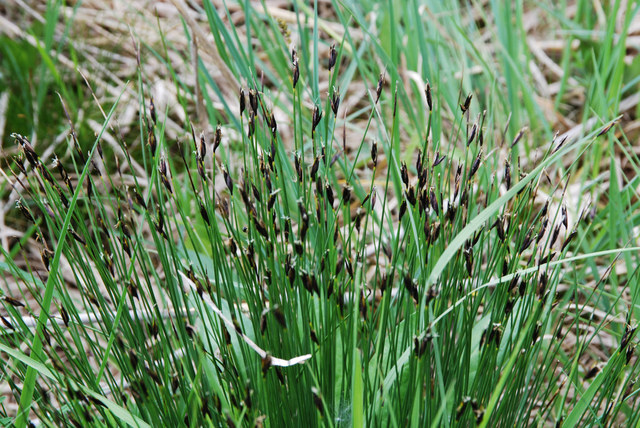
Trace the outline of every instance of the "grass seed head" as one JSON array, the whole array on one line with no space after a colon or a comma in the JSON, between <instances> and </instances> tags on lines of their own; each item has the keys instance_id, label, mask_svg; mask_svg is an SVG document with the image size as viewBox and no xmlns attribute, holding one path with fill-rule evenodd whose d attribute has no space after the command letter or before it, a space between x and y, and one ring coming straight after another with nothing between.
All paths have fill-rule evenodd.
<instances>
[{"instance_id":1,"label":"grass seed head","mask_svg":"<svg viewBox=\"0 0 640 428\"><path fill-rule=\"evenodd\" d=\"M523 136L526 129L527 128L522 128L518 133L514 139L511 145L511 149L512 148L520 141Z\"/></svg>"},{"instance_id":2,"label":"grass seed head","mask_svg":"<svg viewBox=\"0 0 640 428\"><path fill-rule=\"evenodd\" d=\"M384 75L382 72L379 77L379 78L376 89L376 95L375 104L377 104L379 100L381 95L382 89L384 82Z\"/></svg>"},{"instance_id":3,"label":"grass seed head","mask_svg":"<svg viewBox=\"0 0 640 428\"><path fill-rule=\"evenodd\" d=\"M398 219L399 223L401 221L403 217L406 212L407 207L406 200L402 200L399 210Z\"/></svg>"},{"instance_id":4,"label":"grass seed head","mask_svg":"<svg viewBox=\"0 0 640 428\"><path fill-rule=\"evenodd\" d=\"M439 207L435 192L434 193L433 189L430 189L430 201L431 207L434 211L437 217L438 215L439 217Z\"/></svg>"},{"instance_id":5,"label":"grass seed head","mask_svg":"<svg viewBox=\"0 0 640 428\"><path fill-rule=\"evenodd\" d=\"M476 135L477 131L477 123L474 123L471 131L467 141L467 148L472 143Z\"/></svg>"},{"instance_id":6,"label":"grass seed head","mask_svg":"<svg viewBox=\"0 0 640 428\"><path fill-rule=\"evenodd\" d=\"M400 170L401 174L401 178L403 183L404 183L405 187L408 187L409 185L409 180L407 167L405 162L403 161L402 161Z\"/></svg>"},{"instance_id":7,"label":"grass seed head","mask_svg":"<svg viewBox=\"0 0 640 428\"><path fill-rule=\"evenodd\" d=\"M505 164L505 168L504 175L507 192L511 187L511 171L510 162L507 160Z\"/></svg>"},{"instance_id":8,"label":"grass seed head","mask_svg":"<svg viewBox=\"0 0 640 428\"><path fill-rule=\"evenodd\" d=\"M480 165L482 156L482 150L480 150L470 169L468 181L469 180L474 176L478 169Z\"/></svg>"},{"instance_id":9,"label":"grass seed head","mask_svg":"<svg viewBox=\"0 0 640 428\"><path fill-rule=\"evenodd\" d=\"M425 94L427 102L427 106L428 106L430 112L434 111L433 110L432 93L430 84L427 82L425 89Z\"/></svg>"},{"instance_id":10,"label":"grass seed head","mask_svg":"<svg viewBox=\"0 0 640 428\"><path fill-rule=\"evenodd\" d=\"M156 109L155 108L153 97L151 97L150 100L150 114L153 124L156 125L157 123Z\"/></svg>"},{"instance_id":11,"label":"grass seed head","mask_svg":"<svg viewBox=\"0 0 640 428\"><path fill-rule=\"evenodd\" d=\"M328 66L329 72L335 66L337 58L337 53L335 48L335 44L332 44L330 48L329 57L329 61Z\"/></svg>"},{"instance_id":12,"label":"grass seed head","mask_svg":"<svg viewBox=\"0 0 640 428\"><path fill-rule=\"evenodd\" d=\"M293 89L295 89L299 79L300 75L298 60L294 59L292 63L292 75Z\"/></svg>"},{"instance_id":13,"label":"grass seed head","mask_svg":"<svg viewBox=\"0 0 640 428\"><path fill-rule=\"evenodd\" d=\"M240 115L241 117L246 108L246 98L245 93L243 88L240 88L239 95L239 103Z\"/></svg>"},{"instance_id":14,"label":"grass seed head","mask_svg":"<svg viewBox=\"0 0 640 428\"><path fill-rule=\"evenodd\" d=\"M254 89L253 88L249 90L249 100L250 106L254 116L257 115L258 111L258 92Z\"/></svg>"},{"instance_id":15,"label":"grass seed head","mask_svg":"<svg viewBox=\"0 0 640 428\"><path fill-rule=\"evenodd\" d=\"M338 109L340 104L340 95L339 91L334 89L331 100L331 108L334 114L334 116L337 116Z\"/></svg>"},{"instance_id":16,"label":"grass seed head","mask_svg":"<svg viewBox=\"0 0 640 428\"><path fill-rule=\"evenodd\" d=\"M471 100L473 96L473 94L471 93L469 94L468 94L463 104L460 105L461 110L463 114L467 112L469 109Z\"/></svg>"},{"instance_id":17,"label":"grass seed head","mask_svg":"<svg viewBox=\"0 0 640 428\"><path fill-rule=\"evenodd\" d=\"M312 119L312 138L313 136L316 128L320 122L320 121L322 117L322 112L317 104L316 106L315 104Z\"/></svg>"}]
</instances>

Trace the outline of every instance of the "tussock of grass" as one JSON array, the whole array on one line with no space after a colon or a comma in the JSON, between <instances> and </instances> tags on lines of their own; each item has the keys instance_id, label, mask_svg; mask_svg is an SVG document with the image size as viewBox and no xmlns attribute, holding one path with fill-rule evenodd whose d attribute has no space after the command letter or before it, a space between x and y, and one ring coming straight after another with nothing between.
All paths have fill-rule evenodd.
<instances>
[{"instance_id":1,"label":"tussock of grass","mask_svg":"<svg viewBox=\"0 0 640 428\"><path fill-rule=\"evenodd\" d=\"M68 150L35 144L32 136L16 134L2 170L7 197L19 200L12 214L25 228L24 239L3 246L0 267L4 275L0 311L1 377L20 409L0 412L21 427L32 419L46 425L217 426L260 425L399 426L605 424L637 421L635 335L637 290L637 159L624 131L634 128L619 114L634 104L627 92L638 83L624 78L626 51L605 42L628 36L635 10L612 6L612 16L623 16L618 27L605 20L602 46L588 54L571 46L585 35L574 29L561 58L582 58L593 80L585 84L564 59L554 86L528 57L547 64L554 49L526 38L526 18L542 10L496 4L391 5L378 21L370 23L381 5L317 2L312 7L294 2L291 12L279 6L205 3L199 12L176 0L184 24L182 36L194 41L191 59L197 73L195 85L187 86L170 59L176 52L167 33L160 32L162 52L135 35L136 81L120 89L112 102L97 105L91 145L67 89L59 94ZM555 135L537 92L555 96L557 115L571 87L606 95L589 101L579 121L565 120L566 133ZM181 97L184 126L158 98L157 86L150 86L148 62L166 66ZM569 18L549 7L547 13L569 29L591 22L584 2ZM120 124L115 115L133 100L139 122ZM46 29L53 38L60 5L51 4ZM214 40L205 45L207 34L193 16L205 16ZM213 71L200 57L202 52L223 68ZM598 168L608 160L611 166L604 174Z\"/></svg>"}]
</instances>

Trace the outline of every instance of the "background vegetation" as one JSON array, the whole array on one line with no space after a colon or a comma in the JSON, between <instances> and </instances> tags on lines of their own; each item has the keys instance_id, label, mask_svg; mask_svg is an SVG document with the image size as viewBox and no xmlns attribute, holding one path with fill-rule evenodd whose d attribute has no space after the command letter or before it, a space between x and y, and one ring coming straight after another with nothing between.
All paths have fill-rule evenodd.
<instances>
[{"instance_id":1,"label":"background vegetation","mask_svg":"<svg viewBox=\"0 0 640 428\"><path fill-rule=\"evenodd\" d=\"M0 3L0 273L0 423L8 425L269 426L636 425L640 419L637 402L638 234L638 51L640 32L637 2L360 1L264 2L143 2L35 2Z\"/></svg>"}]
</instances>

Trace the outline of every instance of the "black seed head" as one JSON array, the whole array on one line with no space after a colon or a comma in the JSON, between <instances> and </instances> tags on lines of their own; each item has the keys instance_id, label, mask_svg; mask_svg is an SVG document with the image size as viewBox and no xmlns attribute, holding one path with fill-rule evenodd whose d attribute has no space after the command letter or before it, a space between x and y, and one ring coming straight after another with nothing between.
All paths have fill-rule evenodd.
<instances>
[{"instance_id":1,"label":"black seed head","mask_svg":"<svg viewBox=\"0 0 640 428\"><path fill-rule=\"evenodd\" d=\"M317 174L319 166L319 160L320 160L318 156L316 156L313 164L312 165L310 172L310 177L312 181L315 181L316 179Z\"/></svg>"},{"instance_id":2,"label":"black seed head","mask_svg":"<svg viewBox=\"0 0 640 428\"><path fill-rule=\"evenodd\" d=\"M328 69L330 70L335 66L337 58L337 53L335 48L335 44L332 44L330 48L329 56L329 60Z\"/></svg>"},{"instance_id":3,"label":"black seed head","mask_svg":"<svg viewBox=\"0 0 640 428\"><path fill-rule=\"evenodd\" d=\"M409 187L405 193L406 198L409 203L413 206L415 206L416 202L415 188L412 186L410 187Z\"/></svg>"},{"instance_id":4,"label":"black seed head","mask_svg":"<svg viewBox=\"0 0 640 428\"><path fill-rule=\"evenodd\" d=\"M340 102L340 95L338 90L334 90L331 101L331 108L335 116L337 116L337 114Z\"/></svg>"},{"instance_id":5,"label":"black seed head","mask_svg":"<svg viewBox=\"0 0 640 428\"><path fill-rule=\"evenodd\" d=\"M446 155L444 155L440 156L439 152L437 152L432 167L435 167L441 163L446 159Z\"/></svg>"},{"instance_id":6,"label":"black seed head","mask_svg":"<svg viewBox=\"0 0 640 428\"><path fill-rule=\"evenodd\" d=\"M378 166L377 165L377 143L374 141L371 147L371 157L373 164L374 167Z\"/></svg>"},{"instance_id":7,"label":"black seed head","mask_svg":"<svg viewBox=\"0 0 640 428\"><path fill-rule=\"evenodd\" d=\"M439 216L439 208L437 199L433 189L430 189L430 202L432 209L433 209L437 216Z\"/></svg>"},{"instance_id":8,"label":"black seed head","mask_svg":"<svg viewBox=\"0 0 640 428\"><path fill-rule=\"evenodd\" d=\"M39 158L33 147L27 139L27 138L18 134L12 134L13 137L17 139L23 150L25 156L28 161L33 168L36 168L39 163Z\"/></svg>"},{"instance_id":9,"label":"black seed head","mask_svg":"<svg viewBox=\"0 0 640 428\"><path fill-rule=\"evenodd\" d=\"M480 150L470 169L469 176L468 180L472 180L471 179L475 174L480 166L482 154L482 150Z\"/></svg>"},{"instance_id":10,"label":"black seed head","mask_svg":"<svg viewBox=\"0 0 640 428\"><path fill-rule=\"evenodd\" d=\"M478 124L474 123L471 131L468 138L467 142L467 146L469 146L473 141L476 135L477 129L477 125Z\"/></svg>"},{"instance_id":11,"label":"black seed head","mask_svg":"<svg viewBox=\"0 0 640 428\"><path fill-rule=\"evenodd\" d=\"M312 137L314 133L316 128L320 122L320 121L322 117L322 112L319 107L320 106L315 105L312 120Z\"/></svg>"},{"instance_id":12,"label":"black seed head","mask_svg":"<svg viewBox=\"0 0 640 428\"><path fill-rule=\"evenodd\" d=\"M221 133L221 127L219 123L216 127L214 138L213 151L215 153L217 148L218 148L221 143L222 134Z\"/></svg>"},{"instance_id":13,"label":"black seed head","mask_svg":"<svg viewBox=\"0 0 640 428\"><path fill-rule=\"evenodd\" d=\"M200 144L198 148L198 159L203 161L206 155L206 144L204 132L202 132L200 136Z\"/></svg>"},{"instance_id":14,"label":"black seed head","mask_svg":"<svg viewBox=\"0 0 640 428\"><path fill-rule=\"evenodd\" d=\"M428 107L430 112L432 112L433 109L432 98L431 88L429 83L426 84L425 93Z\"/></svg>"},{"instance_id":15,"label":"black seed head","mask_svg":"<svg viewBox=\"0 0 640 428\"><path fill-rule=\"evenodd\" d=\"M316 387L312 387L311 389L313 397L314 404L316 407L321 416L325 415L324 414L324 409L322 401L322 396L319 391Z\"/></svg>"},{"instance_id":16,"label":"black seed head","mask_svg":"<svg viewBox=\"0 0 640 428\"><path fill-rule=\"evenodd\" d=\"M463 114L467 112L469 109L471 100L473 96L473 94L469 94L466 98L464 103L460 105L461 110Z\"/></svg>"},{"instance_id":17,"label":"black seed head","mask_svg":"<svg viewBox=\"0 0 640 428\"><path fill-rule=\"evenodd\" d=\"M293 77L293 88L295 89L296 86L300 76L299 65L297 59L293 61L292 69Z\"/></svg>"},{"instance_id":18,"label":"black seed head","mask_svg":"<svg viewBox=\"0 0 640 428\"><path fill-rule=\"evenodd\" d=\"M400 206L399 211L398 218L400 222L406 211L407 206L406 201L407 200L403 200Z\"/></svg>"},{"instance_id":19,"label":"black seed head","mask_svg":"<svg viewBox=\"0 0 640 428\"><path fill-rule=\"evenodd\" d=\"M226 168L223 168L223 172L225 183L231 194L233 194L233 181Z\"/></svg>"},{"instance_id":20,"label":"black seed head","mask_svg":"<svg viewBox=\"0 0 640 428\"><path fill-rule=\"evenodd\" d=\"M575 237L577 234L577 230L573 230L567 237L564 242L561 248L561 252L564 251L564 250Z\"/></svg>"},{"instance_id":21,"label":"black seed head","mask_svg":"<svg viewBox=\"0 0 640 428\"><path fill-rule=\"evenodd\" d=\"M377 84L376 92L376 96L375 103L377 104L380 98L384 81L384 75L382 74L381 73Z\"/></svg>"},{"instance_id":22,"label":"black seed head","mask_svg":"<svg viewBox=\"0 0 640 428\"><path fill-rule=\"evenodd\" d=\"M254 135L255 131L255 119L256 115L252 110L249 115L248 132L246 137L250 138Z\"/></svg>"},{"instance_id":23,"label":"black seed head","mask_svg":"<svg viewBox=\"0 0 640 428\"><path fill-rule=\"evenodd\" d=\"M151 97L150 102L150 113L152 121L154 125L157 123L157 119L155 106L154 104L153 97Z\"/></svg>"},{"instance_id":24,"label":"black seed head","mask_svg":"<svg viewBox=\"0 0 640 428\"><path fill-rule=\"evenodd\" d=\"M503 218L502 217L498 217L496 221L496 230L499 238L503 243L505 239L505 234L503 222Z\"/></svg>"},{"instance_id":25,"label":"black seed head","mask_svg":"<svg viewBox=\"0 0 640 428\"><path fill-rule=\"evenodd\" d=\"M244 90L241 87L239 94L239 101L240 111L240 115L241 117L246 108L246 99Z\"/></svg>"},{"instance_id":26,"label":"black seed head","mask_svg":"<svg viewBox=\"0 0 640 428\"><path fill-rule=\"evenodd\" d=\"M405 162L403 161L401 164L400 173L401 171L401 178L406 188L407 187L409 186L409 180L407 167Z\"/></svg>"},{"instance_id":27,"label":"black seed head","mask_svg":"<svg viewBox=\"0 0 640 428\"><path fill-rule=\"evenodd\" d=\"M256 90L254 89L250 89L249 92L249 97L250 105L254 115L257 115L258 111L258 94Z\"/></svg>"},{"instance_id":28,"label":"black seed head","mask_svg":"<svg viewBox=\"0 0 640 428\"><path fill-rule=\"evenodd\" d=\"M332 187L327 183L325 187L325 193L327 197L327 201L328 201L330 206L333 207L334 201L334 195Z\"/></svg>"},{"instance_id":29,"label":"black seed head","mask_svg":"<svg viewBox=\"0 0 640 428\"><path fill-rule=\"evenodd\" d=\"M199 206L201 215L203 219L207 224L207 225L211 225L210 224L208 213L204 205L200 201Z\"/></svg>"},{"instance_id":30,"label":"black seed head","mask_svg":"<svg viewBox=\"0 0 640 428\"><path fill-rule=\"evenodd\" d=\"M419 301L419 295L418 290L410 274L406 274L403 281L405 287L410 295L416 303Z\"/></svg>"},{"instance_id":31,"label":"black seed head","mask_svg":"<svg viewBox=\"0 0 640 428\"><path fill-rule=\"evenodd\" d=\"M303 178L302 172L300 155L296 153L294 156L294 163L296 171L298 178L298 182L302 182Z\"/></svg>"},{"instance_id":32,"label":"black seed head","mask_svg":"<svg viewBox=\"0 0 640 428\"><path fill-rule=\"evenodd\" d=\"M277 124L274 113L271 113L270 119L269 122L272 134L275 137L277 130ZM273 154L272 152L272 156L273 158ZM272 144L273 146L273 141Z\"/></svg>"},{"instance_id":33,"label":"black seed head","mask_svg":"<svg viewBox=\"0 0 640 428\"><path fill-rule=\"evenodd\" d=\"M344 186L342 192L342 203L346 205L350 203L351 195L351 191L349 187L348 186Z\"/></svg>"},{"instance_id":34,"label":"black seed head","mask_svg":"<svg viewBox=\"0 0 640 428\"><path fill-rule=\"evenodd\" d=\"M510 163L507 159L507 161L505 165L505 174L504 172L505 182L507 190L509 190L511 186L511 172Z\"/></svg>"}]
</instances>

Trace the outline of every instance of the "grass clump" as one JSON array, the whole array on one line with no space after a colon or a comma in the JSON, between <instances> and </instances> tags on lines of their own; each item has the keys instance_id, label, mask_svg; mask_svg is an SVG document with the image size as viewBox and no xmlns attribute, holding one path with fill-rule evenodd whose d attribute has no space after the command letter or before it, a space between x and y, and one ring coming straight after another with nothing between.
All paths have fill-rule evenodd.
<instances>
[{"instance_id":1,"label":"grass clump","mask_svg":"<svg viewBox=\"0 0 640 428\"><path fill-rule=\"evenodd\" d=\"M268 9L244 8L248 29L267 50L261 55L242 45L235 28L222 25L224 16L207 1L205 8L221 59L241 84L232 100L199 63L196 86L209 123L188 123L177 141L166 134L167 114L156 106L139 67L137 89L140 102L139 141L132 148L113 119L119 100L103 110L104 123L89 150L83 149L70 114L66 114L70 152L65 160L46 161L25 135L12 134L20 153L2 168L20 198L16 208L38 245L2 249L4 280L0 349L7 357L0 367L19 407L15 423L23 427L32 416L46 425L217 426L296 426L300 425L359 426L614 424L639 420L634 387L638 372L635 344L637 285L637 237L627 228L618 236L606 226L632 213L637 201L633 178L626 187L608 189L608 207L571 197L572 173L580 172L587 157L620 143L615 120L586 124L584 132L553 136L511 64L506 88L514 116L465 80L446 80L426 63L419 84L405 83L398 71L398 32L425 31L417 17L402 29L391 14L380 40L360 45L352 41L348 19L369 32L361 9L341 4L335 11L345 35L322 46L317 12L295 2L295 12L315 18L311 31L299 23L300 47L288 49L286 24L266 17ZM355 106L343 103L356 76L365 88ZM101 144L107 133L117 141L117 156L105 156ZM539 134L529 134L522 126L526 116ZM497 22L504 43L510 36L504 22ZM412 40L423 55L433 48ZM465 46L470 40L462 30L455 35ZM526 108L516 107L519 90ZM584 355L596 364L585 370ZM38 249L41 262L26 253ZM616 269L624 258L626 270Z\"/></svg>"}]
</instances>

